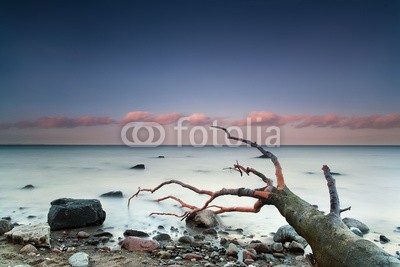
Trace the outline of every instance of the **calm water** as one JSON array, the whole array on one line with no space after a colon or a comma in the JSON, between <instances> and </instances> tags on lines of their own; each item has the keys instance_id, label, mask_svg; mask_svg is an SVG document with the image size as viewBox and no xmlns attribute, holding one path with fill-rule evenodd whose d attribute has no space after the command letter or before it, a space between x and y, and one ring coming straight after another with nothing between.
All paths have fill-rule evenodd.
<instances>
[{"instance_id":1,"label":"calm water","mask_svg":"<svg viewBox=\"0 0 400 267\"><path fill-rule=\"evenodd\" d=\"M104 192L120 190L125 194L123 199L99 198L108 215L103 227L113 227L113 231L120 235L127 227L134 229L151 230L162 224L168 229L172 225L184 225L178 218L163 216L147 216L152 211L163 211L183 213L173 201L157 203L151 200L172 194L191 204L200 206L207 198L172 184L152 195L144 193L127 208L127 199L139 188L153 187L168 179L177 179L204 189L217 190L223 187L244 187L257 188L263 186L262 181L254 176L240 176L237 172L227 171L222 168L231 166L237 159L243 166L250 166L264 173L270 178L274 178L273 164L269 160L254 158L259 155L258 151L249 147L229 148L205 147L201 148L187 147L131 148L121 146L0 146L0 217L11 216L13 221L20 223L43 222L47 220L47 213L52 200L63 197L80 198L97 198ZM400 147L310 147L295 146L269 149L279 157L289 188L310 203L318 205L321 211L329 211L329 201L328 190L321 170L322 164L328 164L332 171L341 173L336 179L342 207L352 206L352 210L343 214L343 217L353 217L365 222L372 230L368 238L373 239L381 232L393 241L384 248L393 253L399 249L400 233L393 230L400 225L399 203L400 199ZM263 207L259 214L249 214L233 213L224 215L222 219L225 226L239 227L244 229L246 233L261 235L275 231L280 225L287 224L274 207ZM225 206L252 205L255 200L246 198L226 197L214 202ZM146 170L131 170L130 167L140 163L146 164ZM29 183L37 187L32 190L20 190ZM36 215L36 218L28 219L28 215ZM166 158L156 158L161 155Z\"/></svg>"}]
</instances>

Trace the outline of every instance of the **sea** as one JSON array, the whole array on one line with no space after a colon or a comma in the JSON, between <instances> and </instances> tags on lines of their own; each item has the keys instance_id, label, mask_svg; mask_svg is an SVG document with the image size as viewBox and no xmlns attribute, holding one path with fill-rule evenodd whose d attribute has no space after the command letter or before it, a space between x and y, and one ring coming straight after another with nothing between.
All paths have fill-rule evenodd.
<instances>
[{"instance_id":1,"label":"sea","mask_svg":"<svg viewBox=\"0 0 400 267\"><path fill-rule=\"evenodd\" d=\"M0 218L10 216L12 221L21 224L46 222L51 200L62 198L99 199L107 215L103 228L120 237L126 228L151 232L159 226L184 228L184 222L173 216L150 215L151 212L165 212L183 214L186 209L180 207L178 203L171 199L158 203L156 199L170 195L176 196L191 205L200 206L209 198L205 195L199 195L178 185L167 185L154 193L144 192L132 200L128 208L128 200L139 188L152 188L169 179L176 179L200 188L214 191L223 188L259 188L264 186L262 180L253 175L248 176L229 169L237 161L242 165L251 167L274 179L274 167L269 159L262 159L258 150L247 146L233 147L219 147L165 146L146 148L148 147L63 145L2 145L0 149ZM286 184L293 192L322 211L329 213L329 196L325 178L321 169L324 164L328 165L332 171L340 174L335 176L341 207L345 208L350 206L352 210L342 213L342 217L356 218L369 226L371 230L365 237L392 254L400 250L400 146L282 146L267 148L278 157L282 166ZM221 220L224 227L235 229L240 227L245 234L257 237L267 236L287 223L274 206L264 206L259 213L231 213L221 214ZM230 206L253 206L255 199L244 197L226 196L215 200L215 205ZM99 196L110 191L123 191L123 198L108 198ZM378 237L383 234L391 240L388 244L381 244ZM130 168L138 164L145 164L144 170ZM21 189L27 185L33 185L34 189Z\"/></svg>"}]
</instances>

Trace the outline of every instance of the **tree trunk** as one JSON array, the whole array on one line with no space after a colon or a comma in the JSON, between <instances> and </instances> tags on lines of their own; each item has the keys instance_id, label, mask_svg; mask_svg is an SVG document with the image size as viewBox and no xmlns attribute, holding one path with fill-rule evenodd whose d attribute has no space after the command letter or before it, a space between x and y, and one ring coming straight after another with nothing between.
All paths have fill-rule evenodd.
<instances>
[{"instance_id":1,"label":"tree trunk","mask_svg":"<svg viewBox=\"0 0 400 267\"><path fill-rule=\"evenodd\" d=\"M358 267L365 266L400 266L400 261L377 246L375 244L356 235L345 225L337 214L331 213L325 215L310 204L300 198L292 192L286 187L282 190L276 190L270 196L266 204L274 205L285 218L288 223L295 229L297 233L307 240L312 249L314 255L320 267L329 266L354 266Z\"/></svg>"}]
</instances>

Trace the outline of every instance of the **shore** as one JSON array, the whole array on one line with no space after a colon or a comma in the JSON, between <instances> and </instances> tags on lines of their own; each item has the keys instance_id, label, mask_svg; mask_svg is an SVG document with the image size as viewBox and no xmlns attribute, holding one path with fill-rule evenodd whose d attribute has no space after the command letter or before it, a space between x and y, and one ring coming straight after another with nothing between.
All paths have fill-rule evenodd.
<instances>
[{"instance_id":1,"label":"shore","mask_svg":"<svg viewBox=\"0 0 400 267\"><path fill-rule=\"evenodd\" d=\"M228 266L309 266L303 253L292 254L282 243L281 248L277 248L280 253L271 251L271 253L257 253L254 249L250 249L249 244L262 241L255 241L251 235L243 234L241 229L229 229L217 232L213 229L200 234L189 233L185 230L176 228L166 229L161 226L150 233L153 237L147 237L146 240L157 239L160 245L158 249L150 252L130 251L120 247L119 243L125 237L115 237L110 233L98 226L59 231L51 231L51 248L39 247L33 251L22 252L24 245L10 243L5 236L0 236L0 266L36 266L40 267L71 266L69 262L70 257L79 252L85 252L89 257L89 266L103 267L139 266ZM247 250L255 255L246 255ZM270 239L270 245L277 243ZM234 252L229 252L233 248ZM140 233L142 231L133 231Z\"/></svg>"}]
</instances>

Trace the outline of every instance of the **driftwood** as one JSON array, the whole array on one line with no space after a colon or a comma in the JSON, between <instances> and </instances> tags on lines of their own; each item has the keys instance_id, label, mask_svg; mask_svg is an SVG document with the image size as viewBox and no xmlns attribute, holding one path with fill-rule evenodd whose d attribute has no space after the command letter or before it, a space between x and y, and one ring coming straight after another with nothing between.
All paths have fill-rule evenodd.
<instances>
[{"instance_id":1,"label":"driftwood","mask_svg":"<svg viewBox=\"0 0 400 267\"><path fill-rule=\"evenodd\" d=\"M198 194L209 195L209 198L202 207L192 206L172 195L156 200L161 201L168 199L173 199L189 210L181 215L171 213L157 212L151 213L158 215L171 215L184 219L198 211L210 208L216 214L227 212L258 212L265 205L274 205L286 220L311 246L316 266L396 266L400 266L400 260L386 252L373 243L357 236L341 221L340 213L350 208L341 209L335 182L328 166L324 165L322 169L329 189L330 201L330 214L325 214L293 193L285 184L282 168L276 156L256 143L248 140L231 136L225 127L214 126L226 132L228 139L236 140L258 149L262 154L264 158L269 158L274 163L277 186L273 186L273 181L260 172L252 168L241 166L237 161L231 169L238 171L241 175L246 174L253 174L262 179L266 186L257 189L239 188L235 189L225 188L215 192L206 190L202 190L177 180L171 180L164 182L152 189L140 189L128 200L128 205L133 198L138 196L140 192L154 192L169 184L177 184ZM257 199L252 207L228 207L211 205L212 200L225 195L244 196Z\"/></svg>"}]
</instances>

